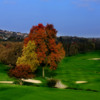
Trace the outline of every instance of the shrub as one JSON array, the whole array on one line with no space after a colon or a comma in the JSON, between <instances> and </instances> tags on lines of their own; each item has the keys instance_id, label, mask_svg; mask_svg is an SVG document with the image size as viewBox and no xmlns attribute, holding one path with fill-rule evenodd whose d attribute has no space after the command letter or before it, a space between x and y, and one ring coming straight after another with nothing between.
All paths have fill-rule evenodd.
<instances>
[{"instance_id":1,"label":"shrub","mask_svg":"<svg viewBox=\"0 0 100 100\"><path fill-rule=\"evenodd\" d=\"M53 79L49 79L47 83L48 87L54 87L56 84L57 80Z\"/></svg>"},{"instance_id":2,"label":"shrub","mask_svg":"<svg viewBox=\"0 0 100 100\"><path fill-rule=\"evenodd\" d=\"M20 80L16 80L15 79L14 84L20 84Z\"/></svg>"},{"instance_id":3,"label":"shrub","mask_svg":"<svg viewBox=\"0 0 100 100\"><path fill-rule=\"evenodd\" d=\"M20 66L16 66L15 68L10 69L9 74L11 77L14 77L19 79L24 78L25 79L29 78L33 78L34 76L32 71L31 70L31 69L29 65L18 65Z\"/></svg>"}]
</instances>

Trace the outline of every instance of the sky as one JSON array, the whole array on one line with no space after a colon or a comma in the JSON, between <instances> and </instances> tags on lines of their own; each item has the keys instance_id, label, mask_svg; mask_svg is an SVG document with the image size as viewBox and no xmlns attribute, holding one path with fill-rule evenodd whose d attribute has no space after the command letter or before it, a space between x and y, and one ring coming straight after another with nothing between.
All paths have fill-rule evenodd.
<instances>
[{"instance_id":1,"label":"sky","mask_svg":"<svg viewBox=\"0 0 100 100\"><path fill-rule=\"evenodd\" d=\"M53 24L55 28L56 28L58 32L58 36L70 36L89 37L100 37L100 0L0 0L0 29L12 31L25 33L29 33L30 30L33 25L38 25L36 24L43 23L45 26L48 22L48 24Z\"/></svg>"}]
</instances>

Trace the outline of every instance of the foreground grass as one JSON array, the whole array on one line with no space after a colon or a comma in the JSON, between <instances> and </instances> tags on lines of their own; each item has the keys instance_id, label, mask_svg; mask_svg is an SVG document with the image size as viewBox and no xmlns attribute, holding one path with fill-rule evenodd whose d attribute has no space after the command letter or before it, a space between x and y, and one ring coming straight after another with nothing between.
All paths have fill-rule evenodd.
<instances>
[{"instance_id":1,"label":"foreground grass","mask_svg":"<svg viewBox=\"0 0 100 100\"><path fill-rule=\"evenodd\" d=\"M78 91L73 90L69 90L65 89L64 90L51 88L36 87L26 86L10 85L0 85L0 100L99 100L100 98L100 94L99 92L95 93L97 92L82 91L76 90Z\"/></svg>"}]
</instances>

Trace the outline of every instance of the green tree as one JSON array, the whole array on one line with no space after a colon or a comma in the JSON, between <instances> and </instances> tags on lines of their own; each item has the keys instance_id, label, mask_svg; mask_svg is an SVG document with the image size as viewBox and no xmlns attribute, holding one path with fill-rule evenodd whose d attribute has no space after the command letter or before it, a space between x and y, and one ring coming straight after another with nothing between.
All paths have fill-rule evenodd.
<instances>
[{"instance_id":1,"label":"green tree","mask_svg":"<svg viewBox=\"0 0 100 100\"><path fill-rule=\"evenodd\" d=\"M18 58L17 63L16 61L17 66L20 65L29 65L30 66L32 71L34 72L37 68L38 64L39 66L39 61L37 59L37 54L35 52L36 47L34 41L29 41L27 45L28 46L24 46L22 54L22 56Z\"/></svg>"}]
</instances>

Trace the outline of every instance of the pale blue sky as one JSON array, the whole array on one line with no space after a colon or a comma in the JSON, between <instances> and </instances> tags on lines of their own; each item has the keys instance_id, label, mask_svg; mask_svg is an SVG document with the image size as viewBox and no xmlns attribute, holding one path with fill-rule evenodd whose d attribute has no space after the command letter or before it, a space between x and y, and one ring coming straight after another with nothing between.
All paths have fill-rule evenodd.
<instances>
[{"instance_id":1,"label":"pale blue sky","mask_svg":"<svg viewBox=\"0 0 100 100\"><path fill-rule=\"evenodd\" d=\"M29 33L30 29L33 25L37 25L39 23L43 23L45 26L47 23L51 24L55 25L54 26L58 31L58 35L78 36L91 37L100 37L100 0L0 0L0 29L3 29L11 31L21 32L25 32Z\"/></svg>"}]
</instances>

